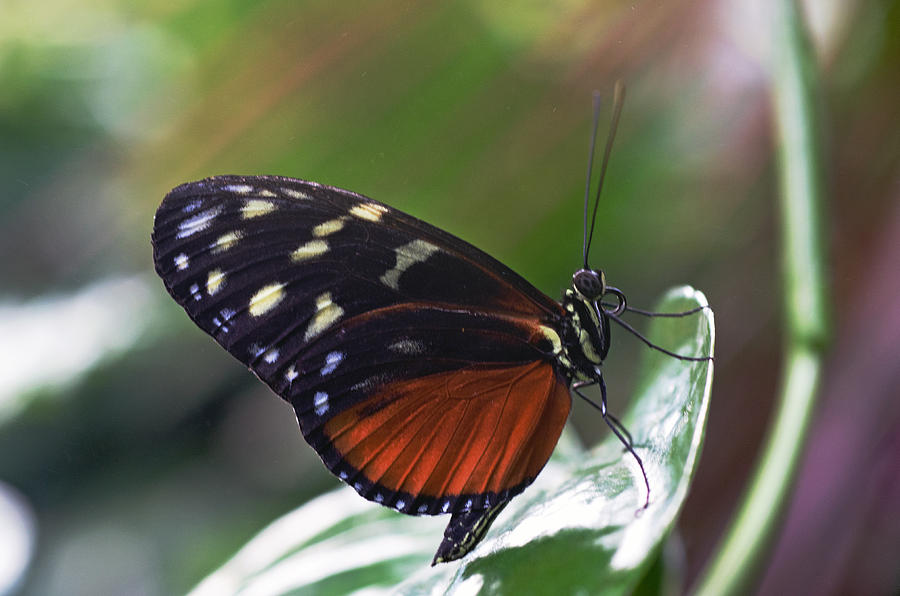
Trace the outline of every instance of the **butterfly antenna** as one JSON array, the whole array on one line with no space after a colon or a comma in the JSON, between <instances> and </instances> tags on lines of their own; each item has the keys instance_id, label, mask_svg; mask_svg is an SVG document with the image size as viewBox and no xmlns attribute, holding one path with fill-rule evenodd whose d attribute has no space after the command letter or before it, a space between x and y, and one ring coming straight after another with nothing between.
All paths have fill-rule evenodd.
<instances>
[{"instance_id":1,"label":"butterfly antenna","mask_svg":"<svg viewBox=\"0 0 900 596\"><path fill-rule=\"evenodd\" d=\"M586 269L588 268L587 259L595 225L600 196L610 157L611 151L624 101L625 93L625 87L621 80L615 83L614 96L613 114L602 161L591 220L590 233L585 232L584 255L584 265ZM587 196L586 194L585 207L585 230L587 230ZM596 103L595 105L595 134L596 132ZM593 155L593 141L592 143L591 159Z\"/></svg>"},{"instance_id":2,"label":"butterfly antenna","mask_svg":"<svg viewBox=\"0 0 900 596\"><path fill-rule=\"evenodd\" d=\"M588 252L588 209L590 197L590 189L592 174L592 168L594 161L594 157L598 127L601 99L599 91L593 91L593 122L588 161L584 201L583 226L583 248L584 268L588 270L588 261L587 256Z\"/></svg>"}]
</instances>

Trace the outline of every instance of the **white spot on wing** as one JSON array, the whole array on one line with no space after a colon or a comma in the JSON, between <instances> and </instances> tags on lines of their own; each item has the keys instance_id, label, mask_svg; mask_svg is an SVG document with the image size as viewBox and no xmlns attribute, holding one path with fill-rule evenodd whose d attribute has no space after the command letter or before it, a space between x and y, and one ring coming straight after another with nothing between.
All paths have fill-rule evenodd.
<instances>
[{"instance_id":1,"label":"white spot on wing","mask_svg":"<svg viewBox=\"0 0 900 596\"><path fill-rule=\"evenodd\" d=\"M235 312L229 309L223 309L220 311L221 321L219 317L213 317L213 324L223 333L228 333L230 329L227 323L230 319L234 316Z\"/></svg>"},{"instance_id":2,"label":"white spot on wing","mask_svg":"<svg viewBox=\"0 0 900 596\"><path fill-rule=\"evenodd\" d=\"M264 361L270 364L275 363L278 359L280 355L280 351L276 348L273 348L266 352L263 357Z\"/></svg>"},{"instance_id":3,"label":"white spot on wing","mask_svg":"<svg viewBox=\"0 0 900 596\"><path fill-rule=\"evenodd\" d=\"M427 504L423 504L419 506L417 511L418 511L419 514L423 514L427 511L428 507Z\"/></svg>"},{"instance_id":4,"label":"white spot on wing","mask_svg":"<svg viewBox=\"0 0 900 596\"><path fill-rule=\"evenodd\" d=\"M408 355L418 355L425 352L426 348L423 342L406 338L402 338L388 345L388 349L396 353Z\"/></svg>"},{"instance_id":5,"label":"white spot on wing","mask_svg":"<svg viewBox=\"0 0 900 596\"><path fill-rule=\"evenodd\" d=\"M374 497L374 501L378 503L382 503L384 501L384 497L381 493L377 493Z\"/></svg>"},{"instance_id":6,"label":"white spot on wing","mask_svg":"<svg viewBox=\"0 0 900 596\"><path fill-rule=\"evenodd\" d=\"M223 187L223 190L240 194L249 194L253 190L253 186L245 185L235 184Z\"/></svg>"},{"instance_id":7,"label":"white spot on wing","mask_svg":"<svg viewBox=\"0 0 900 596\"><path fill-rule=\"evenodd\" d=\"M400 510L404 510L406 505L406 502L402 499L401 499L396 502L396 509Z\"/></svg>"},{"instance_id":8,"label":"white spot on wing","mask_svg":"<svg viewBox=\"0 0 900 596\"><path fill-rule=\"evenodd\" d=\"M315 394L314 399L314 406L316 415L321 416L325 414L329 410L328 398L328 394L320 391Z\"/></svg>"},{"instance_id":9,"label":"white spot on wing","mask_svg":"<svg viewBox=\"0 0 900 596\"><path fill-rule=\"evenodd\" d=\"M438 247L424 240L417 239L407 244L399 247L395 249L396 257L396 263L394 267L383 274L379 279L387 286L395 290L399 290L399 279L402 274L413 265L417 263L426 261L433 253L439 250Z\"/></svg>"},{"instance_id":10,"label":"white spot on wing","mask_svg":"<svg viewBox=\"0 0 900 596\"><path fill-rule=\"evenodd\" d=\"M191 217L181 222L178 227L178 231L176 237L180 239L188 237L207 228L212 220L221 213L222 207L216 206Z\"/></svg>"},{"instance_id":11,"label":"white spot on wing","mask_svg":"<svg viewBox=\"0 0 900 596\"><path fill-rule=\"evenodd\" d=\"M390 375L382 373L371 376L351 386L351 391L362 391L369 392L375 387L391 380Z\"/></svg>"},{"instance_id":12,"label":"white spot on wing","mask_svg":"<svg viewBox=\"0 0 900 596\"><path fill-rule=\"evenodd\" d=\"M190 286L189 289L190 294L194 297L194 299L198 301L201 300L202 296L199 289L199 285L195 283Z\"/></svg>"},{"instance_id":13,"label":"white spot on wing","mask_svg":"<svg viewBox=\"0 0 900 596\"><path fill-rule=\"evenodd\" d=\"M184 252L174 257L174 264L178 271L182 271L188 268L189 264L189 258Z\"/></svg>"},{"instance_id":14,"label":"white spot on wing","mask_svg":"<svg viewBox=\"0 0 900 596\"><path fill-rule=\"evenodd\" d=\"M344 353L337 351L328 353L325 360L326 364L320 371L322 376L326 376L334 371L336 367L340 364L344 357Z\"/></svg>"},{"instance_id":15,"label":"white spot on wing","mask_svg":"<svg viewBox=\"0 0 900 596\"><path fill-rule=\"evenodd\" d=\"M441 508L442 513L446 513L449 511L450 507L450 502L449 500L445 500Z\"/></svg>"},{"instance_id":16,"label":"white spot on wing","mask_svg":"<svg viewBox=\"0 0 900 596\"><path fill-rule=\"evenodd\" d=\"M299 375L296 369L293 365L288 368L285 374L285 379L291 384Z\"/></svg>"},{"instance_id":17,"label":"white spot on wing","mask_svg":"<svg viewBox=\"0 0 900 596\"><path fill-rule=\"evenodd\" d=\"M304 340L308 341L321 333L340 319L344 312L340 306L333 302L331 292L326 292L316 298L316 312L305 333Z\"/></svg>"},{"instance_id":18,"label":"white spot on wing","mask_svg":"<svg viewBox=\"0 0 900 596\"><path fill-rule=\"evenodd\" d=\"M280 283L274 283L263 287L252 296L249 303L249 311L252 316L260 316L270 311L279 303L283 300L285 294L284 289L284 284Z\"/></svg>"},{"instance_id":19,"label":"white spot on wing","mask_svg":"<svg viewBox=\"0 0 900 596\"><path fill-rule=\"evenodd\" d=\"M182 212L186 214L197 210L202 206L202 202L199 198L191 201L184 206Z\"/></svg>"}]
</instances>

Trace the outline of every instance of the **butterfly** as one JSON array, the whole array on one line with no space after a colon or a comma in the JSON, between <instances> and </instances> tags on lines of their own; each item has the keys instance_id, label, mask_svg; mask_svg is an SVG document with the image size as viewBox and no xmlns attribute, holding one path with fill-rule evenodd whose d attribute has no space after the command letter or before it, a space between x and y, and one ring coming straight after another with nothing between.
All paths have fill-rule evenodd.
<instances>
[{"instance_id":1,"label":"butterfly","mask_svg":"<svg viewBox=\"0 0 900 596\"><path fill-rule=\"evenodd\" d=\"M626 429L608 410L601 366L610 348L610 320L626 325L619 317L628 309L623 292L608 284L603 271L587 266L589 243L585 218L584 262L560 301L550 298L499 261L457 237L387 205L351 191L302 180L275 176L219 176L178 186L165 197L156 214L152 236L154 265L166 288L194 322L294 408L303 435L331 472L367 499L411 515L452 515L432 564L455 560L472 550L507 503L534 481L552 453L571 409L570 389L600 410L603 418L644 470ZM602 398L598 405L581 392L589 385L599 385Z\"/></svg>"}]
</instances>

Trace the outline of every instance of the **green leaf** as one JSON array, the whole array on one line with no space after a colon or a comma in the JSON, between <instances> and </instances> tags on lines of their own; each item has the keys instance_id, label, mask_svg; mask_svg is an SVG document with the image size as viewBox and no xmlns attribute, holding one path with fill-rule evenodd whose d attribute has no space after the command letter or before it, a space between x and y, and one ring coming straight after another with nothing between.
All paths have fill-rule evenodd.
<instances>
[{"instance_id":1,"label":"green leaf","mask_svg":"<svg viewBox=\"0 0 900 596\"><path fill-rule=\"evenodd\" d=\"M702 446L712 380L712 363L681 361L648 349L643 359L633 407L623 421L633 435L636 450L643 459L651 487L650 506L642 510L646 490L637 465L612 434L594 449L584 452L566 431L551 459L534 484L506 508L478 547L458 563L429 566L449 517L413 518L365 502L347 486L318 498L272 523L195 589L194 594L343 594L365 588L407 594L465 589L467 593L627 593L637 585L673 527L688 490ZM712 355L714 344L713 314L709 308L689 317L652 319L648 335L651 341L684 355ZM656 308L662 312L676 312L707 304L703 294L687 286L669 291Z\"/></svg>"}]
</instances>

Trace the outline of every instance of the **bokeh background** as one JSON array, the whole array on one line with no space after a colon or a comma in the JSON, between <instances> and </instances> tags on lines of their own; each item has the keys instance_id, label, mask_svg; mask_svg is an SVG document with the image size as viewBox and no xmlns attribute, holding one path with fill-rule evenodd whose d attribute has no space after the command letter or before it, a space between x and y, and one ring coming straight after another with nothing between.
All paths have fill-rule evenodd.
<instances>
[{"instance_id":1,"label":"bokeh background","mask_svg":"<svg viewBox=\"0 0 900 596\"><path fill-rule=\"evenodd\" d=\"M688 282L706 292L718 320L716 378L704 454L675 539L682 550L686 579L696 578L732 516L768 425L780 372L781 324L777 192L768 77L771 22L769 3L738 0L516 2L207 0L132 3L122 0L5 0L0 6L0 548L0 594L168 594L186 591L274 517L337 485L300 437L292 411L190 323L153 274L149 238L154 210L171 186L217 173L282 174L349 188L413 213L489 251L552 296L558 296L579 264L583 178L594 88L609 99L615 79L626 81L628 94L601 208L592 259L635 305L650 304L669 286ZM875 0L809 1L804 4L821 73L820 98L834 331L821 403L792 502L760 591L768 593L895 593L900 585L900 307L900 2ZM605 371L614 409L626 407L639 343L619 332ZM587 444L603 435L597 414L576 404L571 420Z\"/></svg>"}]
</instances>

